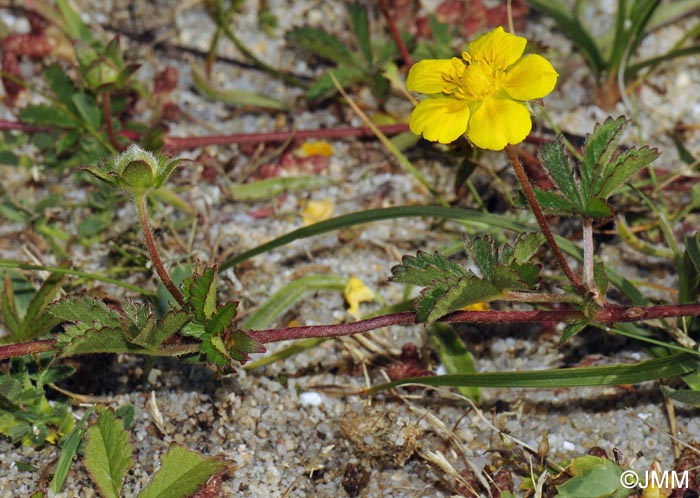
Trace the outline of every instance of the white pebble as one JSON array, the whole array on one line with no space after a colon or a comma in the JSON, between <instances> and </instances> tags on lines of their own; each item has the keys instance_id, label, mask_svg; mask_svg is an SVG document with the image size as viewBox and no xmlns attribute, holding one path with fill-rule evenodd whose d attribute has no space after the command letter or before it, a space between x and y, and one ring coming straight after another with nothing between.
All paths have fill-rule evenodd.
<instances>
[{"instance_id":1,"label":"white pebble","mask_svg":"<svg viewBox=\"0 0 700 498\"><path fill-rule=\"evenodd\" d=\"M300 394L300 400L302 405L309 406L319 406L322 402L322 396L317 392L304 392Z\"/></svg>"}]
</instances>

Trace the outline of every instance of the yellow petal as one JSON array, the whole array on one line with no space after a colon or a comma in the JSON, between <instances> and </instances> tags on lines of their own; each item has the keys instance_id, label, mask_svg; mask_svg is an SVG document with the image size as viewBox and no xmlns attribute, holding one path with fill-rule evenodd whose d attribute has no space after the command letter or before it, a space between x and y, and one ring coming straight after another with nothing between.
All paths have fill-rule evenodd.
<instances>
[{"instance_id":1,"label":"yellow petal","mask_svg":"<svg viewBox=\"0 0 700 498\"><path fill-rule=\"evenodd\" d=\"M321 155L327 157L331 157L333 154L333 149L331 145L326 141L316 141L314 142L305 142L301 147L301 151L305 158L306 157Z\"/></svg>"},{"instance_id":2,"label":"yellow petal","mask_svg":"<svg viewBox=\"0 0 700 498\"><path fill-rule=\"evenodd\" d=\"M516 36L506 32L502 27L499 27L481 36L469 44L469 52L473 59L485 60L490 63L493 69L504 69L517 61L522 55L527 43L525 38Z\"/></svg>"},{"instance_id":3,"label":"yellow petal","mask_svg":"<svg viewBox=\"0 0 700 498\"><path fill-rule=\"evenodd\" d=\"M410 70L407 78L406 85L408 90L414 91L426 94L435 94L452 91L455 86L453 83L448 83L445 77L450 76L454 68L453 60L448 59L442 60L425 59L413 65Z\"/></svg>"},{"instance_id":4,"label":"yellow petal","mask_svg":"<svg viewBox=\"0 0 700 498\"><path fill-rule=\"evenodd\" d=\"M312 200L307 202L301 214L304 225L308 225L329 219L332 215L334 210L334 204L332 200L326 200L314 201Z\"/></svg>"},{"instance_id":5,"label":"yellow petal","mask_svg":"<svg viewBox=\"0 0 700 498\"><path fill-rule=\"evenodd\" d=\"M362 302L366 302L374 300L374 292L369 288L357 277L353 276L348 281L344 290L345 299L349 306L348 311L354 318L359 318L359 304Z\"/></svg>"},{"instance_id":6,"label":"yellow petal","mask_svg":"<svg viewBox=\"0 0 700 498\"><path fill-rule=\"evenodd\" d=\"M412 132L418 135L423 134L424 138L431 141L437 141L444 144L450 143L454 141L466 132L469 120L470 110L466 101L452 98L428 98L420 103L414 110L409 120L409 126Z\"/></svg>"},{"instance_id":7,"label":"yellow petal","mask_svg":"<svg viewBox=\"0 0 700 498\"><path fill-rule=\"evenodd\" d=\"M540 55L528 55L519 60L516 64L507 71L502 84L503 88L511 98L518 100L530 100L544 97L554 89L558 75L549 61Z\"/></svg>"},{"instance_id":8,"label":"yellow petal","mask_svg":"<svg viewBox=\"0 0 700 498\"><path fill-rule=\"evenodd\" d=\"M523 141L530 132L532 125L530 114L526 106L513 100L501 99L487 99L473 112L469 124L468 137L476 147L492 150L503 150L506 145L519 143Z\"/></svg>"}]
</instances>

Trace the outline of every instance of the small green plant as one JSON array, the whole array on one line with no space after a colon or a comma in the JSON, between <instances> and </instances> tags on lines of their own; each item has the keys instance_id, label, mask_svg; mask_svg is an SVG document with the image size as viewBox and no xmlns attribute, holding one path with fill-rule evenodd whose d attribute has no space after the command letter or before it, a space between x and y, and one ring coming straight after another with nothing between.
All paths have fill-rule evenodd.
<instances>
[{"instance_id":1,"label":"small green plant","mask_svg":"<svg viewBox=\"0 0 700 498\"><path fill-rule=\"evenodd\" d=\"M620 99L626 85L635 80L643 69L652 68L666 61L700 52L700 45L691 43L700 31L700 24L696 25L680 42L665 54L651 59L632 61L637 49L647 35L659 27L675 19L683 18L699 7L696 0L687 1L665 2L661 0L618 0L615 21L609 32L601 36L594 36L586 26L586 20L582 12L589 2L582 0L576 0L574 8L569 8L562 0L532 0L528 2L541 12L553 19L561 30L573 41L586 60L597 82L596 102L606 109L612 108ZM685 45L689 40L691 45Z\"/></svg>"},{"instance_id":2,"label":"small green plant","mask_svg":"<svg viewBox=\"0 0 700 498\"><path fill-rule=\"evenodd\" d=\"M308 88L307 97L311 100L323 99L336 92L331 73L335 76L342 87L346 88L358 83L366 83L380 103L390 88L388 80L382 75L386 64L394 60L398 55L398 50L394 42L385 40L381 44L371 41L368 17L366 9L358 4L349 4L348 8L352 33L356 39L358 50L354 51L349 48L346 43L323 29L306 27L294 29L287 34L288 41L324 60L334 63L336 67L325 72Z\"/></svg>"}]
</instances>

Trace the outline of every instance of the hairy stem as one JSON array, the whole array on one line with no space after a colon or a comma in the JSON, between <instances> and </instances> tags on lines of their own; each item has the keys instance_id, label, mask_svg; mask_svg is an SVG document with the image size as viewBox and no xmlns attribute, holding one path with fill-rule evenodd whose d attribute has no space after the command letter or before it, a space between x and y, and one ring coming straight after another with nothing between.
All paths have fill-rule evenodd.
<instances>
[{"instance_id":1,"label":"hairy stem","mask_svg":"<svg viewBox=\"0 0 700 498\"><path fill-rule=\"evenodd\" d=\"M584 296L589 292L579 278L572 270L558 245L535 196L534 192L520 160L515 150L510 145L506 145L505 151L514 167L515 171L524 193L540 227L560 267L580 295Z\"/></svg>"},{"instance_id":2,"label":"hairy stem","mask_svg":"<svg viewBox=\"0 0 700 498\"><path fill-rule=\"evenodd\" d=\"M601 296L597 288L594 277L594 262L593 257L594 253L593 234L593 220L588 217L584 217L583 222L583 276L585 284L586 285L596 301L601 304L604 304L605 300L604 296Z\"/></svg>"},{"instance_id":3,"label":"hairy stem","mask_svg":"<svg viewBox=\"0 0 700 498\"><path fill-rule=\"evenodd\" d=\"M158 252L148 218L147 212L146 195L140 195L135 198L140 224L143 232L148 252L156 272L164 285L180 306L184 306L185 300L183 295L171 279L164 266Z\"/></svg>"},{"instance_id":4,"label":"hairy stem","mask_svg":"<svg viewBox=\"0 0 700 498\"><path fill-rule=\"evenodd\" d=\"M0 360L34 354L53 351L55 349L56 339L46 339L46 340L4 345L0 345Z\"/></svg>"}]
</instances>

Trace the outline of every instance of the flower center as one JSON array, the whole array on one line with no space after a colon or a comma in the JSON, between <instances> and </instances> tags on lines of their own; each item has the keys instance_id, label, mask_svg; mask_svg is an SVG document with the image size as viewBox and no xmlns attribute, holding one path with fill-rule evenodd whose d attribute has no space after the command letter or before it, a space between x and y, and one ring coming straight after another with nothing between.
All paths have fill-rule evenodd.
<instances>
[{"instance_id":1,"label":"flower center","mask_svg":"<svg viewBox=\"0 0 700 498\"><path fill-rule=\"evenodd\" d=\"M481 100L494 95L501 88L501 79L503 71L495 69L487 61L476 59L472 59L466 68L462 77L461 87L466 95L470 98Z\"/></svg>"}]
</instances>

